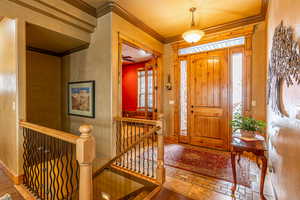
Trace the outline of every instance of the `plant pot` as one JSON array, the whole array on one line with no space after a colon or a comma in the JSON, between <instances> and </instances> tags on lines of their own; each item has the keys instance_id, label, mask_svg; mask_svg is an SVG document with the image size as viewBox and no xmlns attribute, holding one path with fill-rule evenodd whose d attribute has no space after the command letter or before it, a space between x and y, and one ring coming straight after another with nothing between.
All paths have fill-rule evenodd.
<instances>
[{"instance_id":1,"label":"plant pot","mask_svg":"<svg viewBox=\"0 0 300 200\"><path fill-rule=\"evenodd\" d=\"M256 135L254 131L248 131L242 130L241 133L242 137L249 138L255 138L255 134Z\"/></svg>"}]
</instances>

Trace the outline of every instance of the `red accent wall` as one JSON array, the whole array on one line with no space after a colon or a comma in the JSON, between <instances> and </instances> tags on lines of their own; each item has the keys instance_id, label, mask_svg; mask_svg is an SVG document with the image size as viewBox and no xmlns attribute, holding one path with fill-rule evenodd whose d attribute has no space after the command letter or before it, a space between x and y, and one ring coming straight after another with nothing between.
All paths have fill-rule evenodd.
<instances>
[{"instance_id":1,"label":"red accent wall","mask_svg":"<svg viewBox=\"0 0 300 200\"><path fill-rule=\"evenodd\" d=\"M138 68L142 68L146 67L144 62L142 63L130 64L122 66L122 110L125 111L136 111L138 102L137 101L137 92L138 88L137 79L137 70Z\"/></svg>"}]
</instances>

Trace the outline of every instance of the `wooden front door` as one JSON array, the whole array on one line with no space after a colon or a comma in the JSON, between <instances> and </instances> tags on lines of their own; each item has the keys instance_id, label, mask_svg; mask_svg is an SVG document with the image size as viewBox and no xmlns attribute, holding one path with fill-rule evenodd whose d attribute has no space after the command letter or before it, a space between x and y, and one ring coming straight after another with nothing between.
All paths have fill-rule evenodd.
<instances>
[{"instance_id":1,"label":"wooden front door","mask_svg":"<svg viewBox=\"0 0 300 200\"><path fill-rule=\"evenodd\" d=\"M210 52L193 55L190 58L189 83L189 103L188 107L189 117L189 138L190 144L218 149L228 150L229 126L229 105L228 107L229 101L228 90L229 84L229 71L227 55L228 51L226 50L219 50Z\"/></svg>"}]
</instances>

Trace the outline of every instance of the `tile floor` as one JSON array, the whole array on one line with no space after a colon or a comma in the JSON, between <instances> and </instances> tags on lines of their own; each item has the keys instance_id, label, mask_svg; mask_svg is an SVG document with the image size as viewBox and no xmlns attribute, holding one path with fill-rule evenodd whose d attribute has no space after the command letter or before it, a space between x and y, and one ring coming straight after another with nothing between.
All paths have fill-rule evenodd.
<instances>
[{"instance_id":1,"label":"tile floor","mask_svg":"<svg viewBox=\"0 0 300 200\"><path fill-rule=\"evenodd\" d=\"M225 181L205 176L179 169L171 167L166 166L166 171L167 177L165 182L164 187L170 190L183 195L192 199L199 200L233 200L231 199L240 200L260 200L259 191L260 171L255 162L251 162L250 174L251 182L251 188L249 188L239 185L234 197L232 197L231 192L232 183ZM268 200L273 200L272 190L269 176L267 175L266 179L264 192L265 196Z\"/></svg>"},{"instance_id":2,"label":"tile floor","mask_svg":"<svg viewBox=\"0 0 300 200\"><path fill-rule=\"evenodd\" d=\"M14 184L10 179L3 171L4 170L0 169L0 197L6 194L10 194L12 199L15 200L23 200L23 198L20 194L16 189L14 186Z\"/></svg>"}]
</instances>

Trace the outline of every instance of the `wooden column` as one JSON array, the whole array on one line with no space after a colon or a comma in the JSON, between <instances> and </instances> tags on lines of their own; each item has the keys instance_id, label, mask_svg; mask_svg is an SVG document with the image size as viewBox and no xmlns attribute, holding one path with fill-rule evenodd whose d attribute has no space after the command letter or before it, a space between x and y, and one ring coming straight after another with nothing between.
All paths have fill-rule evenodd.
<instances>
[{"instance_id":1,"label":"wooden column","mask_svg":"<svg viewBox=\"0 0 300 200\"><path fill-rule=\"evenodd\" d=\"M76 146L76 157L80 167L79 189L79 200L92 200L93 198L93 194L92 173L92 163L95 158L96 154L95 150L96 148L95 138L91 135L92 127L92 126L87 125L83 125L79 127L79 132L80 130L81 134L79 139L77 139Z\"/></svg>"},{"instance_id":2,"label":"wooden column","mask_svg":"<svg viewBox=\"0 0 300 200\"><path fill-rule=\"evenodd\" d=\"M163 184L165 181L165 175L164 158L164 125L163 116L164 115L160 114L158 116L158 121L157 126L161 128L159 129L161 130L157 131L158 138L157 143L158 141L157 154L157 167L156 171L157 175L157 181L161 184Z\"/></svg>"},{"instance_id":3,"label":"wooden column","mask_svg":"<svg viewBox=\"0 0 300 200\"><path fill-rule=\"evenodd\" d=\"M245 36L245 57L244 55L245 61L244 60L245 66L245 70L243 74L244 77L243 78L244 83L243 84L244 89L243 90L243 95L244 101L243 99L244 107L244 115L247 116L251 116L252 114L252 80L251 82L252 78L252 33L250 33Z\"/></svg>"}]
</instances>

